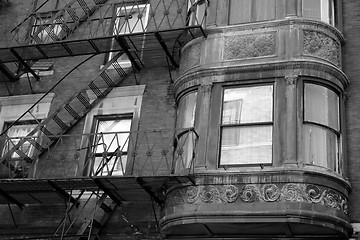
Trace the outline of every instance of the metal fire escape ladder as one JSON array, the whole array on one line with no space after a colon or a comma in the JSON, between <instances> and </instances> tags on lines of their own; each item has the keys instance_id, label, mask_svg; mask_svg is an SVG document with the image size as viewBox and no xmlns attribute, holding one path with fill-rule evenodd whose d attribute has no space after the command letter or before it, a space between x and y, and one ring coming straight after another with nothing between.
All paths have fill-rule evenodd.
<instances>
[{"instance_id":1,"label":"metal fire escape ladder","mask_svg":"<svg viewBox=\"0 0 360 240\"><path fill-rule=\"evenodd\" d=\"M55 111L39 124L24 138L20 139L18 143L5 154L1 159L1 163L9 168L13 172L15 176L24 175L24 173L20 170L11 165L10 161L15 152L18 155L28 163L31 164L57 140L59 136L65 133L83 117L113 89L111 88L118 86L127 76L131 69L123 69L120 62L117 61L120 56L124 54L124 52L119 52L103 67L95 78L84 88L80 91L74 94ZM35 153L30 157L21 151L21 146L27 142L28 142L35 147ZM93 93L95 99L91 99L88 95L87 90ZM42 137L35 138L32 136L40 136ZM6 140L11 141L8 137ZM29 112L31 115L31 110Z\"/></svg>"},{"instance_id":2,"label":"metal fire escape ladder","mask_svg":"<svg viewBox=\"0 0 360 240\"><path fill-rule=\"evenodd\" d=\"M108 195L99 189L94 190L90 191L82 191L77 199L76 204L81 204L77 207L73 207L76 205L69 202L66 210L65 215L56 229L52 236L61 236L61 239L69 237L81 239L99 239L99 235L114 212L115 209L120 205L108 197Z\"/></svg>"}]
</instances>

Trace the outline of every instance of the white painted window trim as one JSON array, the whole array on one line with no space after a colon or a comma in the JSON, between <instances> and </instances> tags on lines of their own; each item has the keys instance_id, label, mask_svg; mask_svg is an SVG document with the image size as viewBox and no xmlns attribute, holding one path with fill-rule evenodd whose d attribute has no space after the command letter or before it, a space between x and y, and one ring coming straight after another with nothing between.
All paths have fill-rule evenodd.
<instances>
[{"instance_id":1,"label":"white painted window trim","mask_svg":"<svg viewBox=\"0 0 360 240\"><path fill-rule=\"evenodd\" d=\"M111 92L98 104L88 113L85 119L83 134L87 134L91 133L93 127L94 121L94 117L100 115L127 114L132 114L133 117L132 122L132 129L137 129L139 121L140 116L141 106L143 96L145 89L145 85L138 85L134 86L121 87L113 88ZM77 172L77 176L90 175L87 172L83 172L83 168L85 164L85 151L80 154ZM91 103L95 98L96 100L96 95L90 90L86 91ZM87 142L87 138L83 138L80 143L81 148L86 148L88 144Z\"/></svg>"}]
</instances>

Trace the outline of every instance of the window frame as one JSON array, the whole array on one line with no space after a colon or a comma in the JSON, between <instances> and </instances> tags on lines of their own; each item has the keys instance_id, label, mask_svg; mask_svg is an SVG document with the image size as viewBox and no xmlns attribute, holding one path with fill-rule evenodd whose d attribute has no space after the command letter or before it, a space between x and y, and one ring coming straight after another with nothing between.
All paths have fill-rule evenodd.
<instances>
[{"instance_id":1,"label":"window frame","mask_svg":"<svg viewBox=\"0 0 360 240\"><path fill-rule=\"evenodd\" d=\"M137 33L142 32L140 31L133 31L135 26L139 25L138 24L142 25L142 29L145 33L149 23L150 9L150 4L143 0L138 2L136 3L138 4L133 4L129 3L128 5L124 6L124 4L115 4L113 10L112 18L111 23L112 35L124 35L132 33ZM125 27L125 31L126 32L122 33L124 31L122 26L120 33L118 33L117 27L117 23L116 23L121 16L118 16L118 11L120 14L121 8L125 8L125 13L127 9L128 10L130 11L134 8L139 9L137 8L141 8L141 13L145 12L145 17L144 15L145 20L138 20L132 28L133 29L129 32L126 28L128 27ZM122 56L126 56L124 60L117 61L123 66L121 67L131 67L131 62L126 55L126 53L123 54L123 55L119 57L119 60ZM109 61L116 55L117 51L111 51L106 54L105 59L106 59L104 63L105 64ZM116 39L112 38L110 45L110 50L115 49L118 44L116 41ZM144 45L145 43L145 39L144 37L143 44ZM142 24L141 22L146 22L146 24ZM130 23L127 21L126 26ZM140 58L143 56L139 56Z\"/></svg>"},{"instance_id":2,"label":"window frame","mask_svg":"<svg viewBox=\"0 0 360 240\"><path fill-rule=\"evenodd\" d=\"M330 25L334 27L338 26L339 24L339 4L337 0L319 0L320 2L320 19L315 18L306 16L304 14L304 6L305 0L301 0L301 5L300 3L301 9L300 13L302 18L304 18L322 22ZM325 21L322 16L323 14L322 7L323 1L327 1L332 5L331 14L332 12L332 17L329 17L329 22ZM329 9L328 10L330 13ZM312 1L314 0L310 0Z\"/></svg>"},{"instance_id":3,"label":"window frame","mask_svg":"<svg viewBox=\"0 0 360 240\"><path fill-rule=\"evenodd\" d=\"M318 81L314 79L310 79L306 78L308 79L303 79L302 84L300 88L301 93L300 95L302 100L301 103L303 107L301 109L301 113L302 127L301 132L302 140L301 140L303 160L305 165L319 167L327 169L338 174L344 175L344 165L343 167L344 159L344 143L343 138L344 140L343 131L344 128L343 123L343 110L342 101L343 95L342 97L341 91L334 86L329 84L327 84L322 81ZM305 95L306 97L305 86L307 84L314 85L322 87L335 93L338 97L338 124L339 130L334 129L331 127L321 123L310 121L305 119L305 113L306 109L305 100L306 102ZM337 159L335 159L335 169L331 169L330 167L321 165L314 163L310 163L309 160L305 156L305 125L310 126L314 126L324 130L329 131L334 134L337 138ZM328 152L327 150L326 156L328 156Z\"/></svg>"},{"instance_id":4,"label":"window frame","mask_svg":"<svg viewBox=\"0 0 360 240\"><path fill-rule=\"evenodd\" d=\"M102 100L101 104L98 104L87 113L85 120L83 132L84 136L82 137L79 149L87 149L89 146L89 137L94 131L94 124L95 116L104 115L117 115L121 116L132 115L131 132L134 132L138 130L143 96L145 89L145 85L136 85L134 86L116 87ZM87 156L87 151L81 151L78 161L79 168L75 171L77 176L89 176L91 172L90 163ZM133 156L127 158L127 165L126 174L132 175L134 161ZM91 102L92 101L97 98L95 94L92 90L87 90L87 94ZM136 141L136 135L132 140Z\"/></svg>"},{"instance_id":5,"label":"window frame","mask_svg":"<svg viewBox=\"0 0 360 240\"><path fill-rule=\"evenodd\" d=\"M116 119L123 120L131 120L128 139L129 139L128 146L126 150L120 150L122 154L121 157L125 155L127 159L129 155L127 155L132 144L130 144L131 139L130 134L131 130L133 127L133 114L131 113L122 113L124 114L120 114L96 115L94 116L92 129L91 132L95 135L91 135L90 139L92 147L88 149L88 151L87 156L91 156L93 158L91 164L88 165L89 169L85 171L87 171L92 176L107 176L108 172L109 171L105 171L105 175L103 175L103 170L98 170L100 174L101 175L93 175L97 170L93 167L95 167L95 159L98 157L103 157L104 152L99 153L94 151L98 148L94 147L97 146L95 142L97 137L100 132L98 132L99 124L101 121L118 120ZM129 173L128 172L129 166L128 168L129 161L126 161L124 168L119 171L123 170L122 174L118 175L119 174L113 175L114 173L113 171L109 176L123 176ZM108 151L110 152L106 152L108 156L112 156L117 153L115 152L117 151Z\"/></svg>"},{"instance_id":6,"label":"window frame","mask_svg":"<svg viewBox=\"0 0 360 240\"><path fill-rule=\"evenodd\" d=\"M41 120L23 120L25 121L20 121L15 123L14 121L8 122L4 122L3 129L3 131L7 129L7 137L10 129L14 126L20 126L35 125L35 127L31 129L33 130ZM13 167L18 170L23 171L26 167L30 167L29 166L26 162L24 165L24 159L15 152L11 155L11 160L8 160ZM13 136L9 137L9 141L11 141L12 146L8 147L7 148L7 143L2 140L1 143L1 156L3 156L17 144L21 139L22 138L26 137L28 135L16 135L18 136ZM21 150L26 156L30 158L34 156L35 152L35 148L29 141L28 143L29 147L29 151L25 152ZM39 131L36 135L33 135L34 138L38 138L41 136ZM17 140L14 144L12 139L17 139ZM9 129L7 128L11 126ZM23 145L20 146L24 146L24 143Z\"/></svg>"},{"instance_id":7,"label":"window frame","mask_svg":"<svg viewBox=\"0 0 360 240\"><path fill-rule=\"evenodd\" d=\"M13 123L18 120L20 116L22 116L25 111L29 110L29 108L41 98L43 97L43 94L32 94L30 95L21 95L4 97L0 97L1 106L0 117L0 129L6 130L6 124ZM22 117L19 123L30 122L36 121L37 125L41 119L46 119L49 113L51 104L55 96L55 93L50 93L42 99L33 109L34 109L31 114L27 114ZM31 178L35 176L37 168L38 162L36 158L34 163L29 165L29 168L25 175L21 177L25 178ZM41 131L39 131L39 135L35 137L40 138L40 142L43 140ZM3 145L1 149L1 155L3 152Z\"/></svg>"},{"instance_id":8,"label":"window frame","mask_svg":"<svg viewBox=\"0 0 360 240\"><path fill-rule=\"evenodd\" d=\"M178 173L182 171L191 169L194 165L194 156L196 146L194 141L198 137L196 133L189 131L190 128L194 128L198 125L197 120L199 101L199 93L197 88L194 88L180 95L177 101L178 108L176 112L176 130L174 138L174 148L177 149L179 142L181 142L184 137L186 142L182 144L183 149L186 143L188 145L186 150L182 149L184 153L188 154L187 159L185 159L185 162L181 162L182 165L178 165L178 162L173 162L172 168L174 173ZM178 124L180 109L180 101L191 94L195 94L194 99L194 104L192 114L192 118L189 126L179 126ZM189 144L192 142L185 143L188 141L192 141L193 145ZM174 155L178 151L174 151ZM192 152L194 154L189 154Z\"/></svg>"},{"instance_id":9,"label":"window frame","mask_svg":"<svg viewBox=\"0 0 360 240\"><path fill-rule=\"evenodd\" d=\"M187 3L187 11L186 22L186 26L194 26L199 25L205 28L206 22L207 8L209 4L209 0L188 0ZM199 13L201 13L203 18L204 19L199 19ZM195 12L194 10L195 8Z\"/></svg>"},{"instance_id":10,"label":"window frame","mask_svg":"<svg viewBox=\"0 0 360 240\"><path fill-rule=\"evenodd\" d=\"M275 115L275 100L276 86L275 82L266 82L262 83L247 84L239 85L222 85L221 100L220 109L219 126L218 149L218 162L217 167L226 169L231 168L237 168L257 166L272 166L274 163L274 143L275 135L274 137ZM271 163L248 163L226 164L221 164L221 154L223 129L225 128L240 127L238 128L245 127L251 127L254 126L271 126L272 139L271 142ZM271 117L272 121L268 121L251 123L245 123L229 124L223 125L223 112L225 91L226 89L243 88L258 87L262 86L272 86L272 115Z\"/></svg>"}]
</instances>

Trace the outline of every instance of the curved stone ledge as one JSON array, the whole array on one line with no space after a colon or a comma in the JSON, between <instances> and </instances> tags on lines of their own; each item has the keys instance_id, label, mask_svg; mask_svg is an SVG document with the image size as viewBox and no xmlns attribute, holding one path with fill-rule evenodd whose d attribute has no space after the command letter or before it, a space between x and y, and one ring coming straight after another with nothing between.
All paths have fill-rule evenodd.
<instances>
[{"instance_id":1,"label":"curved stone ledge","mask_svg":"<svg viewBox=\"0 0 360 240\"><path fill-rule=\"evenodd\" d=\"M332 189L317 185L310 184L288 183L283 185L270 183L272 184L256 184L234 185L209 185L191 186L175 189L167 195L168 200L166 203L166 207L173 207L177 205L186 204L219 203L234 203L237 201L248 203L263 202L300 202L318 204L338 210L342 211L347 214L347 199L340 193Z\"/></svg>"},{"instance_id":2,"label":"curved stone ledge","mask_svg":"<svg viewBox=\"0 0 360 240\"><path fill-rule=\"evenodd\" d=\"M303 21L293 19L289 20L277 21L270 23L242 25L216 29L207 29L208 33L206 40L196 39L190 42L183 48L180 66L180 79L190 71L196 71L203 68L211 68L233 66L237 67L283 61L293 61L312 60L327 64L335 68L341 69L341 46L344 41L343 36L334 28L325 24L314 21Z\"/></svg>"},{"instance_id":3,"label":"curved stone ledge","mask_svg":"<svg viewBox=\"0 0 360 240\"><path fill-rule=\"evenodd\" d=\"M163 233L169 237L179 234L183 234L188 237L200 233L194 230L203 228L215 233L219 237L226 237L221 235L221 229L231 226L233 236L238 237L255 235L247 227L256 228L266 226L266 230L260 230L268 233L273 231L277 237L284 233L283 222L287 223L291 232L299 237L310 232L317 236L325 235L330 239L337 237L347 237L352 231L347 215L348 191L340 184L325 175L312 176L308 178L306 172L302 175L298 172L284 172L272 175L268 175L259 172L255 173L226 175L222 174L204 175L194 175L195 185L180 185L168 191L160 222ZM309 227L313 230L308 231Z\"/></svg>"},{"instance_id":4,"label":"curved stone ledge","mask_svg":"<svg viewBox=\"0 0 360 240\"><path fill-rule=\"evenodd\" d=\"M340 69L332 67L332 66L326 63L313 60L296 60L292 61L282 61L266 63L261 63L237 66L237 65L220 66L215 64L196 68L179 77L174 84L174 92L177 97L181 92L198 85L205 84L210 84L218 82L237 81L245 81L251 79L255 79L259 80L263 79L282 78L290 74L295 74L300 77L312 77L328 81L336 85L341 89L344 90L349 83L348 79L344 73Z\"/></svg>"}]
</instances>

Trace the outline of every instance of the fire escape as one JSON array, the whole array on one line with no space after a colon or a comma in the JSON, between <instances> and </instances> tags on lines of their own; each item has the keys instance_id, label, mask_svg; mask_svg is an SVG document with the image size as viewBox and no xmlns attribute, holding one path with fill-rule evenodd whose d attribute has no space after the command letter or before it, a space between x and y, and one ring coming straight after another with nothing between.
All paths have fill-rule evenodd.
<instances>
[{"instance_id":1,"label":"fire escape","mask_svg":"<svg viewBox=\"0 0 360 240\"><path fill-rule=\"evenodd\" d=\"M67 202L65 216L51 235L36 239L100 239L101 232L114 211L125 202L149 199L160 206L164 201L164 190L176 184L192 182L191 174L175 175L173 171L174 161L180 161L183 157L182 141L175 139L176 144L165 143L161 146L155 147L155 143L146 142L147 148L143 149L143 171L115 174L111 164L119 162L126 153L125 145L134 149L139 142L144 141L151 135L162 136L162 131L128 133L125 137L125 141L102 151L98 168L87 177L60 179L37 179L31 174L38 162L48 159L56 152L56 148L70 141L74 136L67 135L68 131L78 122L115 87L120 86L130 73L136 75L143 68L150 67L160 61L166 62L169 68L178 67L181 48L188 42L198 37L207 37L202 27L208 1L167 0L122 2L114 4L106 0L65 0L62 7L49 11L43 11L53 0L46 0L11 31L12 37L6 46L0 49L0 67L2 84L19 81L19 77L24 74L40 80L39 76L31 67L39 60L86 55L85 59L71 69L32 106L1 133L2 146L10 146L0 157L1 167L7 174L6 179L0 179L0 204L14 204L21 208L28 204ZM84 88L72 95L45 119L40 122L32 113L33 109L64 80L94 56L104 53L111 53L108 61ZM26 137L15 139L7 135L7 131L24 117L31 115L38 124ZM74 159L86 155L88 159L97 157L87 151L102 143L103 135L76 136L89 144L86 148L74 143ZM174 130L173 136L191 135L195 145L197 136L193 129L188 129L179 134ZM131 67L123 67L119 59L125 55L131 63ZM135 165L140 156L135 149L132 154ZM115 133L110 136L118 140L123 133ZM86 93L90 91L97 97L91 100ZM200 20L196 18L198 11L204 11ZM165 165L167 170L159 171L160 167ZM153 154L154 149L160 149L158 154Z\"/></svg>"}]
</instances>

